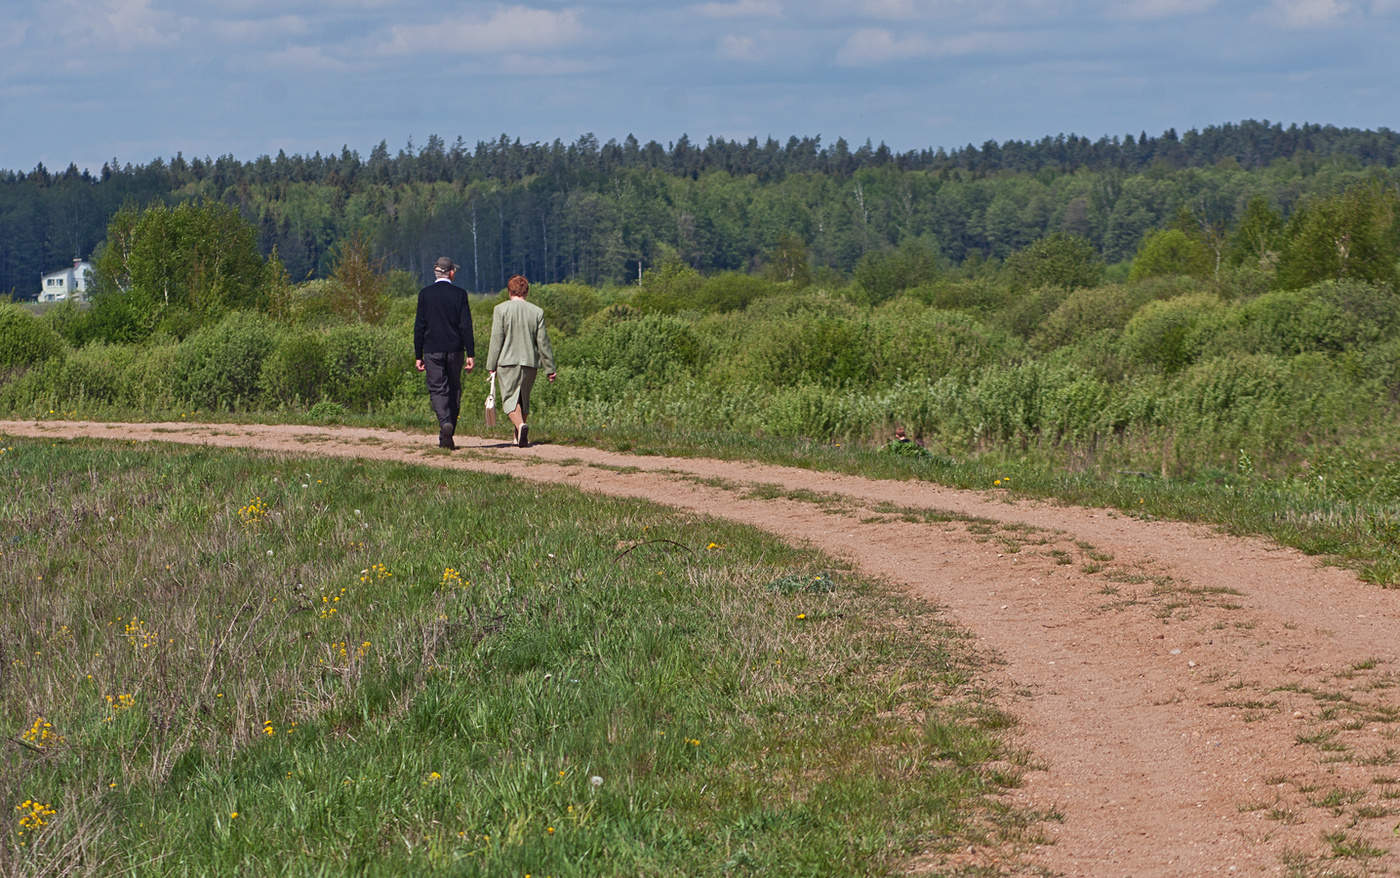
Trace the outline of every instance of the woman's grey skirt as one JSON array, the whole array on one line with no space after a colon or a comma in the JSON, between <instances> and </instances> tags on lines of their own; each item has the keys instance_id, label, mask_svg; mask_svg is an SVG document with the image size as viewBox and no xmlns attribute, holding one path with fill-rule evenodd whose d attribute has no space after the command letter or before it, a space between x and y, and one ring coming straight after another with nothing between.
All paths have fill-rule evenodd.
<instances>
[{"instance_id":1,"label":"woman's grey skirt","mask_svg":"<svg viewBox=\"0 0 1400 878\"><path fill-rule=\"evenodd\" d=\"M521 410L522 416L529 417L529 397L538 371L536 367L498 365L496 372L496 377L499 389L498 411L507 415L518 406Z\"/></svg>"}]
</instances>

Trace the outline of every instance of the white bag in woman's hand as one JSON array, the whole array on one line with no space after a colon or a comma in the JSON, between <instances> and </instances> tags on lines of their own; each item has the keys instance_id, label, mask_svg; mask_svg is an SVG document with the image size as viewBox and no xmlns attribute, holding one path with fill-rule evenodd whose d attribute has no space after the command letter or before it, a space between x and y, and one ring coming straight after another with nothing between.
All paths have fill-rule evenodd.
<instances>
[{"instance_id":1,"label":"white bag in woman's hand","mask_svg":"<svg viewBox=\"0 0 1400 878\"><path fill-rule=\"evenodd\" d=\"M490 372L490 390L485 401L485 422L488 427L496 426L496 411L495 407L496 387L495 372Z\"/></svg>"}]
</instances>

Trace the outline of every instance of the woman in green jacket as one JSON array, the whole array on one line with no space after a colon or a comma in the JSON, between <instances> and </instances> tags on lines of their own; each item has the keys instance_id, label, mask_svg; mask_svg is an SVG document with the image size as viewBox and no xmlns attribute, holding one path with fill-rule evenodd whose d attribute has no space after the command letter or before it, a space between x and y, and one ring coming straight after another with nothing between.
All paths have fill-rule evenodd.
<instances>
[{"instance_id":1,"label":"woman in green jacket","mask_svg":"<svg viewBox=\"0 0 1400 878\"><path fill-rule=\"evenodd\" d=\"M507 286L509 298L493 309L490 347L487 362L487 370L499 384L498 408L508 416L515 428L515 444L524 448L528 443L529 396L539 370L543 369L550 383L556 379L554 356L544 324L544 314L541 308L526 301L530 284L524 276L516 275L509 279Z\"/></svg>"}]
</instances>

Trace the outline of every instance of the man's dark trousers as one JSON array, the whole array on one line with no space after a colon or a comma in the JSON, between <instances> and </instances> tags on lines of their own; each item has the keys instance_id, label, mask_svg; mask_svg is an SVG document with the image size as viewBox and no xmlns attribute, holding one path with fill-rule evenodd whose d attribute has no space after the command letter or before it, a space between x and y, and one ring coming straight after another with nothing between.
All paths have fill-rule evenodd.
<instances>
[{"instance_id":1,"label":"man's dark trousers","mask_svg":"<svg viewBox=\"0 0 1400 878\"><path fill-rule=\"evenodd\" d=\"M431 405L439 421L440 432L450 436L454 433L459 414L464 360L464 351L432 352L423 354L427 387Z\"/></svg>"}]
</instances>

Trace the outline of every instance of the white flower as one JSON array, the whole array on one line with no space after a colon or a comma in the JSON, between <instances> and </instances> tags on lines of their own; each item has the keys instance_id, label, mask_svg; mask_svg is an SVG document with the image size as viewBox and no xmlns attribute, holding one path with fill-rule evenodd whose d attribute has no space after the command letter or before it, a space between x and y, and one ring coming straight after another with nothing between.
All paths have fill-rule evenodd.
<instances>
[{"instance_id":1,"label":"white flower","mask_svg":"<svg viewBox=\"0 0 1400 878\"><path fill-rule=\"evenodd\" d=\"M591 776L589 781L592 786L596 787L600 787L603 782L603 777L595 775Z\"/></svg>"}]
</instances>

